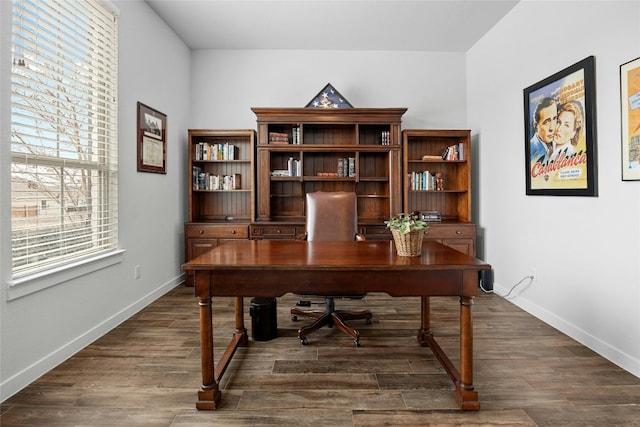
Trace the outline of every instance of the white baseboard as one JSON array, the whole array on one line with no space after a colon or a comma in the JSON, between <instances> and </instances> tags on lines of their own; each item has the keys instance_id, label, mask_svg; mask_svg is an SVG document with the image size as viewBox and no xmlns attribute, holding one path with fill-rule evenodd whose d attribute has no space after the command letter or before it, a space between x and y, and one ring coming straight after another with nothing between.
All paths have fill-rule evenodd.
<instances>
[{"instance_id":1,"label":"white baseboard","mask_svg":"<svg viewBox=\"0 0 640 427\"><path fill-rule=\"evenodd\" d=\"M68 359L76 353L106 334L154 301L180 284L184 281L184 275L182 274L160 286L156 289L95 326L74 339L64 344L56 350L11 377L0 383L0 401L4 401L18 392L49 371Z\"/></svg>"},{"instance_id":2,"label":"white baseboard","mask_svg":"<svg viewBox=\"0 0 640 427\"><path fill-rule=\"evenodd\" d=\"M534 303L522 295L517 298L507 300L532 315L597 353L623 369L640 378L640 360L614 347L555 314ZM505 294L510 289L495 284L495 290L497 294Z\"/></svg>"}]
</instances>

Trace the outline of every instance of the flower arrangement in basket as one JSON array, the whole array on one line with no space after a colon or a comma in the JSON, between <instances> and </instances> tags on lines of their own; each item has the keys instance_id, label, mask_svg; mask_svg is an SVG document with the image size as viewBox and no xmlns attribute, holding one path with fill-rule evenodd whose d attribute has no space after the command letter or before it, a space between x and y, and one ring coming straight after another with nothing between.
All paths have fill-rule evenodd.
<instances>
[{"instance_id":1,"label":"flower arrangement in basket","mask_svg":"<svg viewBox=\"0 0 640 427\"><path fill-rule=\"evenodd\" d=\"M424 232L428 227L428 223L421 219L420 212L413 212L410 214L401 213L384 222L391 231L398 255L412 257L421 255Z\"/></svg>"}]
</instances>

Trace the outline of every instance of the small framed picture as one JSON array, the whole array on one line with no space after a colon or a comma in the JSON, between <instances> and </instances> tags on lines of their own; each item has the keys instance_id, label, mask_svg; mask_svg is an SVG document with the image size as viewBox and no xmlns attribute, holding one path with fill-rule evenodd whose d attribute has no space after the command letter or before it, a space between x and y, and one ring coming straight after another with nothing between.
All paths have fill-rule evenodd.
<instances>
[{"instance_id":1,"label":"small framed picture","mask_svg":"<svg viewBox=\"0 0 640 427\"><path fill-rule=\"evenodd\" d=\"M524 90L525 151L526 195L583 196L597 196L596 123L595 92L595 58L591 56L554 74Z\"/></svg>"},{"instance_id":2,"label":"small framed picture","mask_svg":"<svg viewBox=\"0 0 640 427\"><path fill-rule=\"evenodd\" d=\"M622 181L640 180L640 57L620 66L621 98L621 119L622 141Z\"/></svg>"},{"instance_id":3,"label":"small framed picture","mask_svg":"<svg viewBox=\"0 0 640 427\"><path fill-rule=\"evenodd\" d=\"M166 174L166 137L167 119L166 115L138 101L137 106L137 136L138 140L137 145L137 170L140 172L149 172Z\"/></svg>"}]
</instances>

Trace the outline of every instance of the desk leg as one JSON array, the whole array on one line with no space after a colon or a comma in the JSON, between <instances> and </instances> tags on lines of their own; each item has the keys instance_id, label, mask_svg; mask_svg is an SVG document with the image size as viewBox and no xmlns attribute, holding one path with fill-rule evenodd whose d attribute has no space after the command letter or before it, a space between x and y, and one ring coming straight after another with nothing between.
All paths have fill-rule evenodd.
<instances>
[{"instance_id":1,"label":"desk leg","mask_svg":"<svg viewBox=\"0 0 640 427\"><path fill-rule=\"evenodd\" d=\"M234 305L235 311L235 325L234 336L240 336L240 346L248 346L248 338L247 331L244 324L244 314L243 297L235 297Z\"/></svg>"},{"instance_id":2,"label":"desk leg","mask_svg":"<svg viewBox=\"0 0 640 427\"><path fill-rule=\"evenodd\" d=\"M421 327L418 333L418 337L417 338L420 345L424 347L429 346L428 337L433 337L432 332L430 326L430 297L426 296L421 296Z\"/></svg>"},{"instance_id":3,"label":"desk leg","mask_svg":"<svg viewBox=\"0 0 640 427\"><path fill-rule=\"evenodd\" d=\"M459 380L456 384L456 389L454 393L454 397L462 409L471 410L479 410L478 393L474 391L473 380L473 340L472 313L473 297L462 296L460 299L460 375Z\"/></svg>"},{"instance_id":4,"label":"desk leg","mask_svg":"<svg viewBox=\"0 0 640 427\"><path fill-rule=\"evenodd\" d=\"M210 297L205 298L199 298L200 316L200 337L201 353L202 375L202 384L201 389L198 393L198 400L196 403L196 408L206 410L215 410L221 399L221 394L218 383L215 378L214 369L213 327L212 324L212 302Z\"/></svg>"}]
</instances>

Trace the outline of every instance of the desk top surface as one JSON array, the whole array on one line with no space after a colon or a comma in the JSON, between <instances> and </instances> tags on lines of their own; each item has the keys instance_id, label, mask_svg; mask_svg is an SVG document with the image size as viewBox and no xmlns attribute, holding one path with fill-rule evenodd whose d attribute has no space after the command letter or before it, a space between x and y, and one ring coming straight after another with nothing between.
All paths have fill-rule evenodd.
<instances>
[{"instance_id":1,"label":"desk top surface","mask_svg":"<svg viewBox=\"0 0 640 427\"><path fill-rule=\"evenodd\" d=\"M268 240L236 240L229 241L182 265L184 270L210 270L239 269L250 270L267 268L271 270L301 268L336 270L344 269L353 270L465 270L482 270L492 268L489 264L434 241L424 241L421 257L404 257L398 256L392 241L329 242L324 241Z\"/></svg>"}]
</instances>

